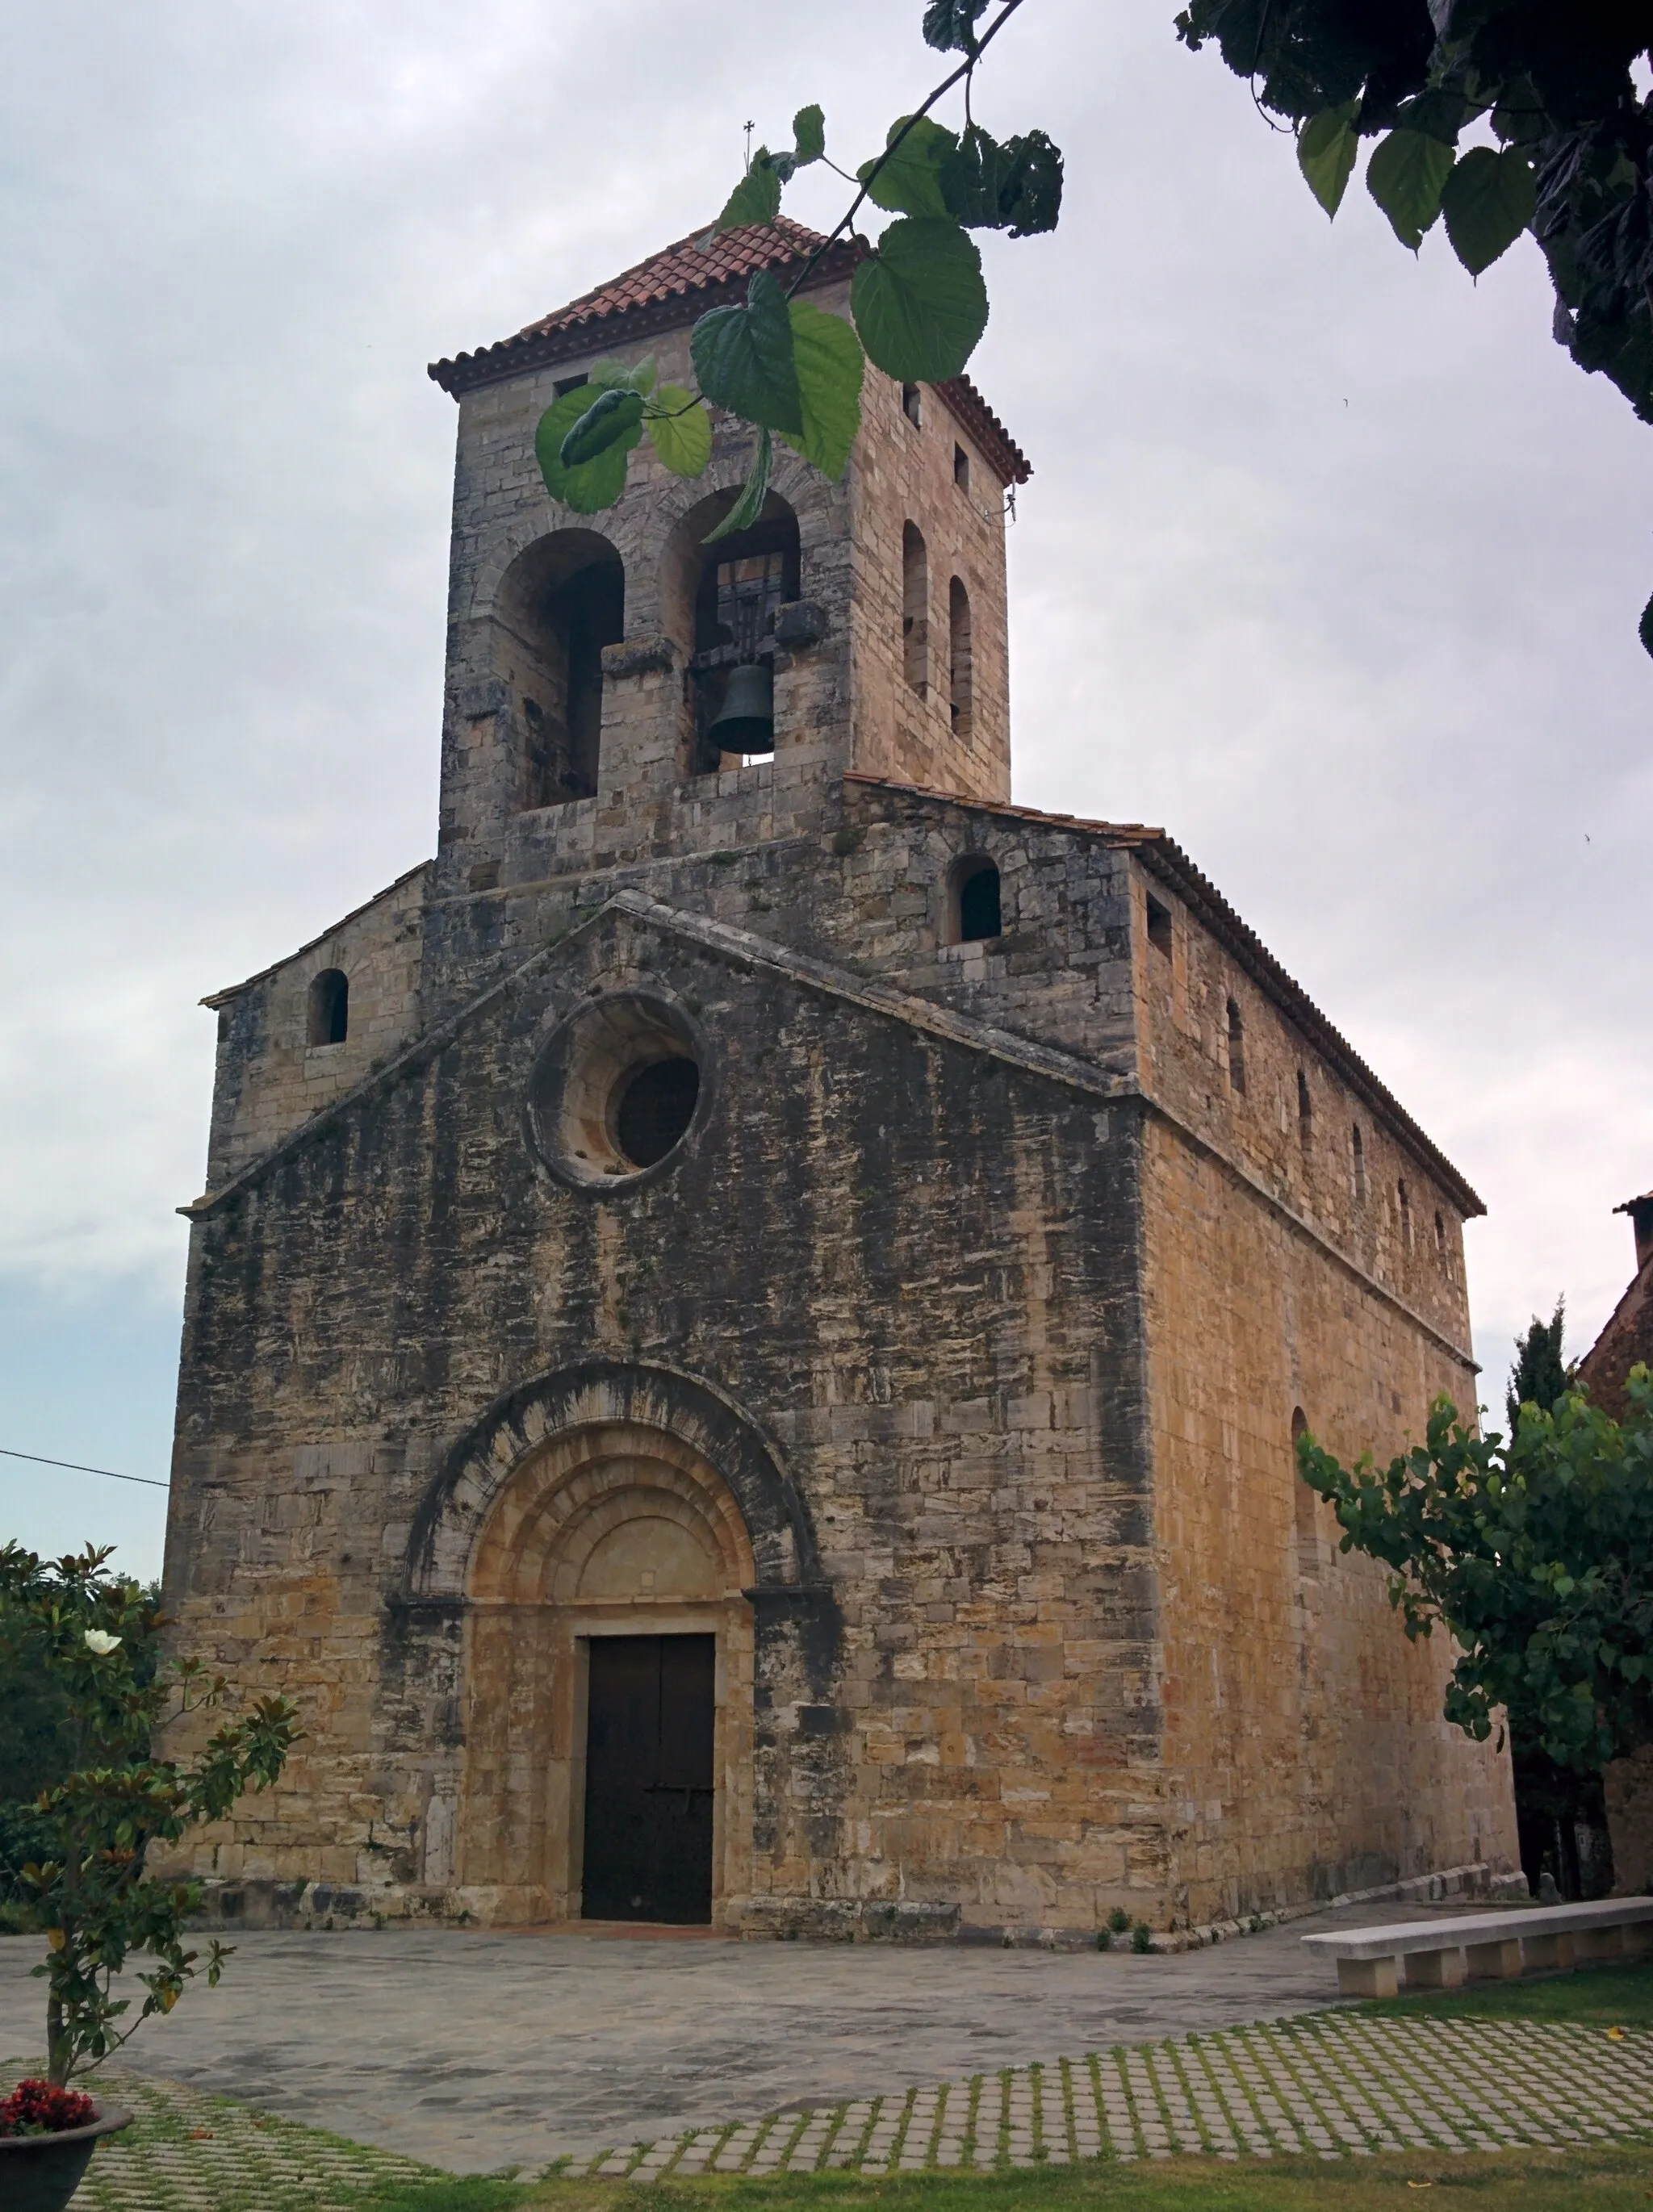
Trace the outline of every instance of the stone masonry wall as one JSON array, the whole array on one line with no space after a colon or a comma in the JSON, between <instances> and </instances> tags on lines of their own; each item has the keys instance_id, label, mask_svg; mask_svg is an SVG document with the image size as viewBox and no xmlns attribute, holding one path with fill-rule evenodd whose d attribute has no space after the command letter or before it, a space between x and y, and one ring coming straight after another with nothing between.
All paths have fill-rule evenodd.
<instances>
[{"instance_id":1,"label":"stone masonry wall","mask_svg":"<svg viewBox=\"0 0 1653 2212\"><path fill-rule=\"evenodd\" d=\"M791 990L614 916L580 934L422 1060L199 1221L185 1356L167 1586L187 1647L244 1680L278 1683L301 1701L307 1735L278 1790L242 1808L191 1853L197 1871L249 1881L421 1879L429 1808L464 1762L451 1632L397 1613L396 1564L435 1468L500 1390L599 1352L707 1375L774 1436L805 1500L842 1624L836 1653L811 1689L758 1648L752 1893L719 1901L726 1919L807 1927L868 1903L933 1910L946 1925L1091 1927L1115 1903L1152 1916L1166 1895L1166 1850L1149 1779L1158 1755L1136 1278L1138 1146L1134 1117L818 993ZM692 1008L707 1036L717 1103L668 1176L610 1199L572 1192L535 1172L521 1138L519 1102L538 1036L591 991L645 981Z\"/></svg>"}]
</instances>

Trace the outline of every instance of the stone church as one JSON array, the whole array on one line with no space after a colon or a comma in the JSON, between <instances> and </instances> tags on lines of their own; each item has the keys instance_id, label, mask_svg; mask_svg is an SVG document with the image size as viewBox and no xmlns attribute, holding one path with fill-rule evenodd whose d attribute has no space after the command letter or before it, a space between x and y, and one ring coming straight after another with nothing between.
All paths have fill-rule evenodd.
<instances>
[{"instance_id":1,"label":"stone church","mask_svg":"<svg viewBox=\"0 0 1653 2212\"><path fill-rule=\"evenodd\" d=\"M306 1729L279 1785L173 1854L228 1919L708 1922L732 1932L1089 1943L1115 1911L1175 1931L1424 1875L1474 1885L1516 1864L1508 1764L1442 1721L1443 1644L1408 1645L1373 1564L1344 1557L1292 1455L1304 1426L1346 1456L1413 1440L1435 1392L1475 1402L1461 1231L1475 1194L1178 846L1160 829L1041 813L1012 803L1004 512L1029 463L970 381L906 388L869 371L862 430L840 483L783 452L757 526L708 545L747 469L749 432L720 422L710 474L685 483L639 448L619 506L584 518L550 501L532 453L538 414L605 356L658 356L661 376L688 381L691 322L819 241L787 222L677 246L505 341L432 368L459 411L436 854L269 969L222 992L207 1190L194 1204L166 1581L179 1644L248 1692L284 1691ZM821 307L844 307L857 245L829 250L809 281Z\"/></svg>"}]
</instances>

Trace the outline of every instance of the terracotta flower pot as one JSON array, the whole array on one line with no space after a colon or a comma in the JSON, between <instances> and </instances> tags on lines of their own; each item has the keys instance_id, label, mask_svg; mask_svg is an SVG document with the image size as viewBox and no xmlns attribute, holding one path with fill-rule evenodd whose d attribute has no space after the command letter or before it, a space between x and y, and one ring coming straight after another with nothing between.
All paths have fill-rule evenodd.
<instances>
[{"instance_id":1,"label":"terracotta flower pot","mask_svg":"<svg viewBox=\"0 0 1653 2212\"><path fill-rule=\"evenodd\" d=\"M100 2138L129 2125L132 2117L130 2112L94 2100L95 2119L83 2126L43 2136L0 2136L0 2203L6 2212L60 2212L73 2198Z\"/></svg>"}]
</instances>

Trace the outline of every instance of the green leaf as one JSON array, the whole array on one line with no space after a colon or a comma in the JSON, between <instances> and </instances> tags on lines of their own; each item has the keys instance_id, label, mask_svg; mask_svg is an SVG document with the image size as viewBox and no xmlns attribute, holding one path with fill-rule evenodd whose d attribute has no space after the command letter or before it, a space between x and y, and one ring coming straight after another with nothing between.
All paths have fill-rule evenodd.
<instances>
[{"instance_id":1,"label":"green leaf","mask_svg":"<svg viewBox=\"0 0 1653 2212\"><path fill-rule=\"evenodd\" d=\"M547 490L553 499L579 513L593 514L615 504L624 489L628 454L641 436L641 422L592 460L571 469L560 458L564 439L592 404L589 385L566 392L543 413L536 430L535 452Z\"/></svg>"},{"instance_id":2,"label":"green leaf","mask_svg":"<svg viewBox=\"0 0 1653 2212\"><path fill-rule=\"evenodd\" d=\"M649 354L630 368L616 359L605 359L595 363L588 374L588 382L595 388L638 392L646 396L653 388L656 374L655 357Z\"/></svg>"},{"instance_id":3,"label":"green leaf","mask_svg":"<svg viewBox=\"0 0 1653 2212\"><path fill-rule=\"evenodd\" d=\"M787 441L835 482L842 474L860 422L860 398L866 360L854 329L842 318L820 310L801 299L790 302L795 366L803 410L803 431L799 436L787 434Z\"/></svg>"},{"instance_id":4,"label":"green leaf","mask_svg":"<svg viewBox=\"0 0 1653 2212\"><path fill-rule=\"evenodd\" d=\"M746 305L712 310L700 319L691 332L690 349L702 392L713 404L765 428L799 434L804 431L802 405L793 356L793 331L785 297L774 275L766 270L755 273L750 281Z\"/></svg>"},{"instance_id":5,"label":"green leaf","mask_svg":"<svg viewBox=\"0 0 1653 2212\"><path fill-rule=\"evenodd\" d=\"M925 117L900 118L890 129L885 155L862 164L857 173L875 204L887 210L918 216L947 218L950 213L941 173L959 150L956 135Z\"/></svg>"},{"instance_id":6,"label":"green leaf","mask_svg":"<svg viewBox=\"0 0 1653 2212\"><path fill-rule=\"evenodd\" d=\"M646 425L659 459L671 471L685 477L696 477L703 472L711 457L713 437L711 422L703 404L683 386L662 385L646 414Z\"/></svg>"},{"instance_id":7,"label":"green leaf","mask_svg":"<svg viewBox=\"0 0 1653 2212\"><path fill-rule=\"evenodd\" d=\"M1439 214L1443 189L1455 163L1452 149L1437 138L1420 132L1397 129L1388 133L1375 149L1367 169L1367 186L1402 243L1415 252Z\"/></svg>"},{"instance_id":8,"label":"green leaf","mask_svg":"<svg viewBox=\"0 0 1653 2212\"><path fill-rule=\"evenodd\" d=\"M962 372L987 325L988 307L979 251L965 232L951 222L910 218L887 228L875 252L858 264L852 281L851 308L866 355L886 374L901 381L943 381Z\"/></svg>"},{"instance_id":9,"label":"green leaf","mask_svg":"<svg viewBox=\"0 0 1653 2212\"><path fill-rule=\"evenodd\" d=\"M1650 598L1642 615L1638 627L1638 636L1644 649L1650 656L1653 656L1653 598Z\"/></svg>"},{"instance_id":10,"label":"green leaf","mask_svg":"<svg viewBox=\"0 0 1653 2212\"><path fill-rule=\"evenodd\" d=\"M749 528L758 519L768 489L772 464L772 440L768 428L759 429L754 459L740 495L728 513L702 542L708 544Z\"/></svg>"},{"instance_id":11,"label":"green leaf","mask_svg":"<svg viewBox=\"0 0 1653 2212\"><path fill-rule=\"evenodd\" d=\"M766 149L758 149L741 181L730 196L713 228L714 234L732 228L772 222L780 210L781 179L771 163Z\"/></svg>"},{"instance_id":12,"label":"green leaf","mask_svg":"<svg viewBox=\"0 0 1653 2212\"><path fill-rule=\"evenodd\" d=\"M986 11L990 0L930 0L925 9L922 29L925 41L937 50L973 52L975 47L975 24Z\"/></svg>"},{"instance_id":13,"label":"green leaf","mask_svg":"<svg viewBox=\"0 0 1653 2212\"><path fill-rule=\"evenodd\" d=\"M965 228L1007 228L1014 238L1056 228L1063 186L1062 155L1045 132L1037 130L1000 143L976 125L968 126L954 155L942 166L941 184L948 213Z\"/></svg>"},{"instance_id":14,"label":"green leaf","mask_svg":"<svg viewBox=\"0 0 1653 2212\"><path fill-rule=\"evenodd\" d=\"M793 121L796 164L800 167L809 165L823 158L825 149L823 111L818 104L811 104L799 110Z\"/></svg>"},{"instance_id":15,"label":"green leaf","mask_svg":"<svg viewBox=\"0 0 1653 2212\"><path fill-rule=\"evenodd\" d=\"M600 391L566 433L558 457L564 470L573 470L596 459L624 439L628 452L637 440L627 435L641 423L644 403L641 395L634 391L609 388Z\"/></svg>"},{"instance_id":16,"label":"green leaf","mask_svg":"<svg viewBox=\"0 0 1653 2212\"><path fill-rule=\"evenodd\" d=\"M1462 264L1476 277L1499 258L1533 221L1536 208L1536 185L1528 155L1515 146L1500 152L1478 146L1463 154L1449 173L1440 199L1448 236Z\"/></svg>"},{"instance_id":17,"label":"green leaf","mask_svg":"<svg viewBox=\"0 0 1653 2212\"><path fill-rule=\"evenodd\" d=\"M1358 137L1353 124L1362 102L1356 98L1313 116L1304 125L1297 141L1298 165L1313 193L1330 219L1337 213L1357 158Z\"/></svg>"}]
</instances>

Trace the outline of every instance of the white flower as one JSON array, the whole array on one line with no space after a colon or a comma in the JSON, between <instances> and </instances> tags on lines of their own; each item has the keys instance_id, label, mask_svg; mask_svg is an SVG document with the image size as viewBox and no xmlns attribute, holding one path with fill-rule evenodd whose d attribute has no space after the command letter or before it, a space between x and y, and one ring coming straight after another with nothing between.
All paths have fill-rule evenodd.
<instances>
[{"instance_id":1,"label":"white flower","mask_svg":"<svg viewBox=\"0 0 1653 2212\"><path fill-rule=\"evenodd\" d=\"M107 1656L123 1642L121 1638L97 1629L89 1629L84 1632L84 1641L88 1648L96 1656Z\"/></svg>"}]
</instances>

